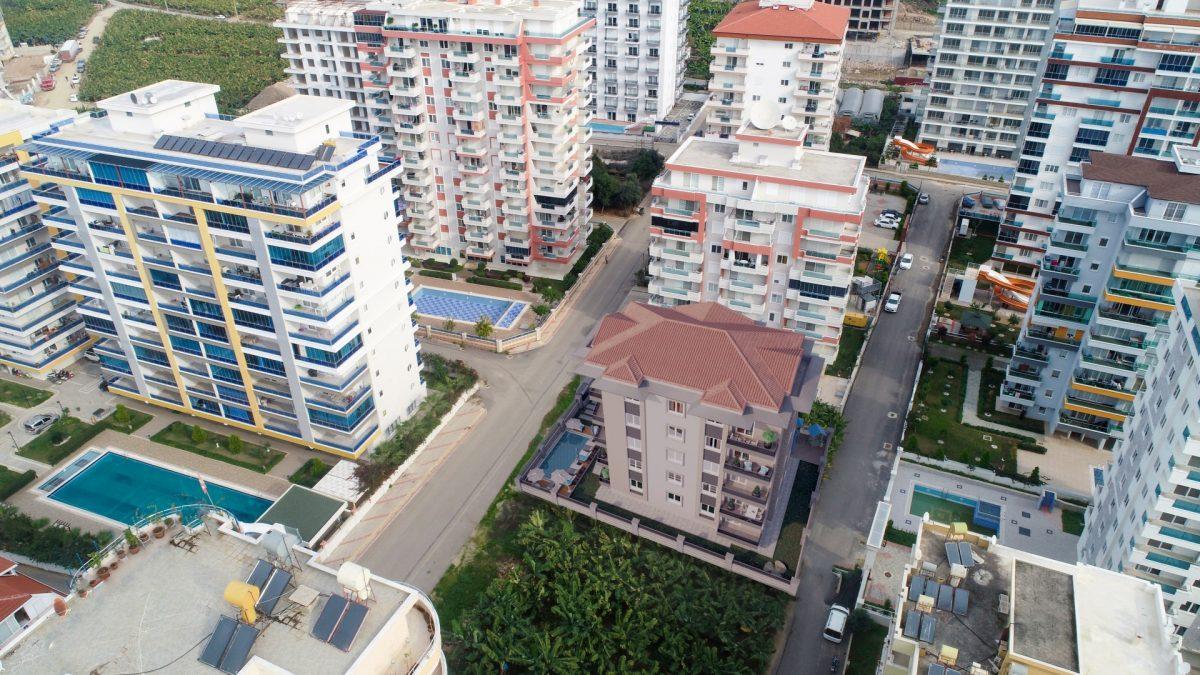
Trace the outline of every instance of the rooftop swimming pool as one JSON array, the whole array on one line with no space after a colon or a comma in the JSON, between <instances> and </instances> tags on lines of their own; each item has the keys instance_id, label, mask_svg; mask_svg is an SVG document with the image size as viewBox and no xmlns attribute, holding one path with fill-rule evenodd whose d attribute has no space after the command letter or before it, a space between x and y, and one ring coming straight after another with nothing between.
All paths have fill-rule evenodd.
<instances>
[{"instance_id":1,"label":"rooftop swimming pool","mask_svg":"<svg viewBox=\"0 0 1200 675\"><path fill-rule=\"evenodd\" d=\"M207 497L198 478L114 452L89 450L39 487L48 493L48 499L89 512L106 519L129 525L157 512L171 507L202 503L212 503L231 512L241 521L254 522L272 505L270 500L206 480Z\"/></svg>"},{"instance_id":2,"label":"rooftop swimming pool","mask_svg":"<svg viewBox=\"0 0 1200 675\"><path fill-rule=\"evenodd\" d=\"M513 327L528 305L523 302L488 296L425 286L420 286L411 294L417 313L424 316L448 319L472 325L485 317L497 328L509 328Z\"/></svg>"},{"instance_id":3,"label":"rooftop swimming pool","mask_svg":"<svg viewBox=\"0 0 1200 675\"><path fill-rule=\"evenodd\" d=\"M568 430L560 437L540 466L547 476L560 469L566 470L578 459L582 459L578 456L589 440L588 436Z\"/></svg>"}]
</instances>

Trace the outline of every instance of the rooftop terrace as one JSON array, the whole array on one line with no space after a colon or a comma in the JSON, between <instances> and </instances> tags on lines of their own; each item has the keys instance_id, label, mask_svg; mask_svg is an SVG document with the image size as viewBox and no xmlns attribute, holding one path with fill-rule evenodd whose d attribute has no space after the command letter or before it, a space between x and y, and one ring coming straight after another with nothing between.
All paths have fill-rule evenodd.
<instances>
[{"instance_id":1,"label":"rooftop terrace","mask_svg":"<svg viewBox=\"0 0 1200 675\"><path fill-rule=\"evenodd\" d=\"M159 673L218 673L197 660L221 617L236 617L237 611L222 598L228 581L246 581L258 560L269 558L267 552L250 538L226 532L205 533L202 528L196 535L191 550L154 540L138 555L127 557L107 581L95 588L88 597L74 600L66 617L51 616L4 660L5 670L16 673L128 673L154 670ZM332 595L346 595L334 571L311 562L311 552L297 554L299 565L290 569L295 576L274 613L276 618L259 617L256 627L260 630L243 673L443 673L438 621L427 599L415 589L373 576L366 614L361 628L346 652L311 635L314 624ZM307 606L299 603L303 591L316 598Z\"/></svg>"},{"instance_id":2,"label":"rooftop terrace","mask_svg":"<svg viewBox=\"0 0 1200 675\"><path fill-rule=\"evenodd\" d=\"M735 140L691 137L667 160L668 167L693 167L701 169L731 171L767 179L806 180L814 183L848 187L856 186L861 178L865 161L863 157L804 149L798 161L783 166L749 163L739 157L737 163L733 160L742 148L742 144Z\"/></svg>"}]
</instances>

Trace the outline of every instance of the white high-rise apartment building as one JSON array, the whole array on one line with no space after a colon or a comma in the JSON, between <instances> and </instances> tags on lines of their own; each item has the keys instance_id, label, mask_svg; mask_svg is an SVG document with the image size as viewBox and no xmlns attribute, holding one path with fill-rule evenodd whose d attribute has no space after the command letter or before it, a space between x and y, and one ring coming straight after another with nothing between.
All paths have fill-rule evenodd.
<instances>
[{"instance_id":1,"label":"white high-rise apartment building","mask_svg":"<svg viewBox=\"0 0 1200 675\"><path fill-rule=\"evenodd\" d=\"M791 118L761 127L744 123L730 139L690 137L666 162L666 171L654 182L650 247L650 303L663 307L699 301L715 301L769 327L781 327L801 332L814 339L813 353L829 361L836 355L852 276L869 180L864 174L865 157L826 152L804 147L805 126Z\"/></svg>"},{"instance_id":2,"label":"white high-rise apartment building","mask_svg":"<svg viewBox=\"0 0 1200 675\"><path fill-rule=\"evenodd\" d=\"M400 3L343 4L337 10L301 5L289 10L283 21L285 54L298 87L353 100L369 133L382 137L385 149L402 161L400 204L410 255L522 269L536 276L563 278L585 248L590 220L591 104L588 48L595 19L581 16L578 5L567 0L515 0L458 4L435 0ZM359 70L358 79L343 69Z\"/></svg>"},{"instance_id":3,"label":"white high-rise apartment building","mask_svg":"<svg viewBox=\"0 0 1200 675\"><path fill-rule=\"evenodd\" d=\"M1076 7L1063 6L1029 115L1006 213L993 254L993 264L1007 272L1027 276L1037 276L1050 232L1056 228L1062 172L1077 166L1092 152L1104 152L1171 160L1172 145L1195 145L1200 127L1200 54L1200 9L1185 0L1122 2L1115 0L1081 0Z\"/></svg>"},{"instance_id":4,"label":"white high-rise apartment building","mask_svg":"<svg viewBox=\"0 0 1200 675\"><path fill-rule=\"evenodd\" d=\"M665 118L683 92L684 71L689 53L687 38L688 0L583 0L583 16L595 17L596 23L589 51L595 116L594 129L614 133L638 130Z\"/></svg>"},{"instance_id":5,"label":"white high-rise apartment building","mask_svg":"<svg viewBox=\"0 0 1200 675\"><path fill-rule=\"evenodd\" d=\"M88 340L82 319L73 311L76 303L71 297L51 244L51 233L46 225L54 226L64 217L63 209L55 207L40 213L35 197L44 189L34 187L19 174L19 148L33 137L73 123L76 113L69 110L54 110L22 105L8 100L0 100L0 366L41 377L73 361Z\"/></svg>"},{"instance_id":6,"label":"white high-rise apartment building","mask_svg":"<svg viewBox=\"0 0 1200 675\"><path fill-rule=\"evenodd\" d=\"M791 116L809 129L804 139L805 146L825 150L829 148L850 9L811 0L751 0L737 5L713 31L711 75L706 135L728 138L747 120L747 111L758 102L770 102L778 114Z\"/></svg>"},{"instance_id":7,"label":"white high-rise apartment building","mask_svg":"<svg viewBox=\"0 0 1200 675\"><path fill-rule=\"evenodd\" d=\"M25 177L42 183L34 198L54 212L47 222L59 232L53 241L72 291L84 298L77 308L94 339L109 390L129 398L347 457L361 456L396 423L411 417L425 393L403 252L393 179L402 169L399 161L382 162L379 139L352 132L349 101L297 95L235 119L217 114L214 85L168 80L98 102L98 112L27 143L31 156L21 167Z\"/></svg>"},{"instance_id":8,"label":"white high-rise apartment building","mask_svg":"<svg viewBox=\"0 0 1200 675\"><path fill-rule=\"evenodd\" d=\"M944 151L1015 160L1023 123L1042 61L1048 36L1053 29L1056 0L1018 0L1014 3L994 0L949 0L938 10L941 15L935 57L929 69L930 84L919 139Z\"/></svg>"}]
</instances>

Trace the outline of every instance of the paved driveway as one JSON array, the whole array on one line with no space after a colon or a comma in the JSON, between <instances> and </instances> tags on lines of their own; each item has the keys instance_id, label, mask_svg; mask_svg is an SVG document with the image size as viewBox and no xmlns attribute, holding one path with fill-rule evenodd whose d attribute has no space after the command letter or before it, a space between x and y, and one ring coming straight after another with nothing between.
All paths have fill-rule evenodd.
<instances>
[{"instance_id":1,"label":"paved driveway","mask_svg":"<svg viewBox=\"0 0 1200 675\"><path fill-rule=\"evenodd\" d=\"M835 457L821 491L801 565L801 584L790 629L777 672L781 674L826 673L835 654L844 660L845 645L836 646L820 638L833 588L833 565L853 566L863 555L866 535L878 500L882 498L900 434L921 351L918 335L931 311L940 257L948 243L953 212L962 189L926 181L925 190L931 197L929 205L918 207L909 231L907 249L916 259L912 268L896 275L892 289L904 293L898 313L882 315L867 345L863 363L843 410L849 424L840 450Z\"/></svg>"},{"instance_id":2,"label":"paved driveway","mask_svg":"<svg viewBox=\"0 0 1200 675\"><path fill-rule=\"evenodd\" d=\"M462 358L478 371L487 385L478 392L488 413L391 524L357 560L382 576L405 581L430 592L466 543L527 446L560 390L570 379L578 359L575 355L600 317L620 307L632 286L635 271L644 265L648 243L648 213L625 226L619 246L610 255L610 261L582 296L548 345L524 354L509 356L438 344L432 341L423 342L423 349L452 358Z\"/></svg>"}]
</instances>

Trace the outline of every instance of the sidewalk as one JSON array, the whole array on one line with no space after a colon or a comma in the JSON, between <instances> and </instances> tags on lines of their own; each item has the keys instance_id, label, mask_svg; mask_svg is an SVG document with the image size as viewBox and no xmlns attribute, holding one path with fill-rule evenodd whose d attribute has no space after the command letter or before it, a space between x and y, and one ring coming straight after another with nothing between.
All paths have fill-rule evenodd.
<instances>
[{"instance_id":1,"label":"sidewalk","mask_svg":"<svg viewBox=\"0 0 1200 675\"><path fill-rule=\"evenodd\" d=\"M411 461L412 462L388 492L335 544L333 549L322 551L322 561L329 566L336 566L345 560L359 560L400 512L425 485L441 466L444 461L471 432L486 413L486 409L477 397L471 397L459 411L446 421L445 425Z\"/></svg>"}]
</instances>

